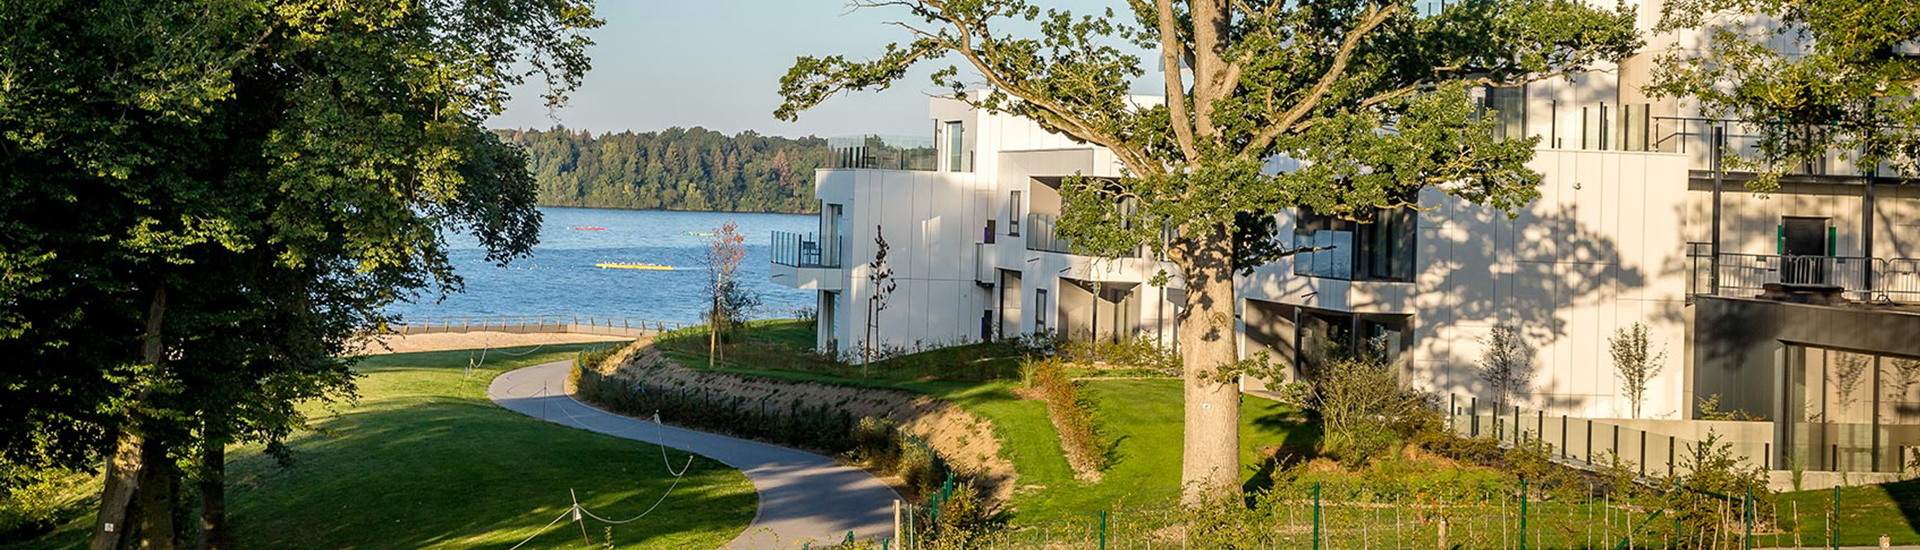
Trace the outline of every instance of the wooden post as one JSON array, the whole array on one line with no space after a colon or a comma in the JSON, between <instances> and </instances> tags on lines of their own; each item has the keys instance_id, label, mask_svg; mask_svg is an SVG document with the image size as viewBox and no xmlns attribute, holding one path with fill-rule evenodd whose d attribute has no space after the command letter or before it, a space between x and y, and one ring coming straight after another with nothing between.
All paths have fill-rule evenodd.
<instances>
[{"instance_id":1,"label":"wooden post","mask_svg":"<svg viewBox=\"0 0 1920 550\"><path fill-rule=\"evenodd\" d=\"M568 489L573 502L572 516L580 526L584 542L590 547L592 544L590 539L584 526L584 521L580 506L578 503L577 496L573 488Z\"/></svg>"}]
</instances>

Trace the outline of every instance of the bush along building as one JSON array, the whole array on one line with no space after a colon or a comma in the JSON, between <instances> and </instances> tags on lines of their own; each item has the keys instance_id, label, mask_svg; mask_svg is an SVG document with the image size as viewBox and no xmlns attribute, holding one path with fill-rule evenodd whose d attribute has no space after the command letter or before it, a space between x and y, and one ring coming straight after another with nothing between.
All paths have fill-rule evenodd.
<instances>
[{"instance_id":1,"label":"bush along building","mask_svg":"<svg viewBox=\"0 0 1920 550\"><path fill-rule=\"evenodd\" d=\"M1538 200L1510 214L1427 191L1413 208L1382 210L1357 221L1297 210L1276 215L1278 239L1296 252L1238 278L1237 325L1242 356L1265 354L1294 377L1311 371L1321 351L1338 346L1379 348L1398 365L1404 382L1436 393L1460 433L1546 443L1558 459L1578 464L1617 456L1652 476L1682 470L1688 446L1714 433L1785 489L1910 478L1920 457L1920 192L1886 166L1861 166L1844 150L1790 170L1770 194L1748 190L1755 177L1728 160L1758 146L1754 126L1704 117L1688 100L1652 97L1644 90L1656 52L1697 47L1698 32L1653 34L1645 50L1613 68L1519 86L1481 89L1480 101L1503 137L1539 137L1531 168L1544 176ZM1116 259L1082 255L1052 231L1068 177L1117 177L1120 168L1108 151L1051 134L1030 121L939 98L930 100L932 139L868 136L830 139L831 165L816 174L821 226L814 234L775 234L772 276L778 283L818 292L818 348L851 360L976 341L1045 335L1077 340L1142 338L1171 347L1184 294L1177 278L1155 286L1155 274L1174 269L1145 251ZM1249 378L1242 388L1264 392L1270 383ZM1276 157L1266 169L1289 170L1295 163Z\"/></svg>"}]
</instances>

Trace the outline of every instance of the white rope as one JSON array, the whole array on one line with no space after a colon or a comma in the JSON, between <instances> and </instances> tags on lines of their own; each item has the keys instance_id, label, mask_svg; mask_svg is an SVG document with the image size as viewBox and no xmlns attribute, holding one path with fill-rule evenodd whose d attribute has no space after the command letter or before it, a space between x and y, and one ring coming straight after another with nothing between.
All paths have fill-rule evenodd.
<instances>
[{"instance_id":1,"label":"white rope","mask_svg":"<svg viewBox=\"0 0 1920 550\"><path fill-rule=\"evenodd\" d=\"M562 520L566 518L573 513L576 508L569 508L544 527L531 536L510 548L508 550L516 550L527 543L549 530L556 525Z\"/></svg>"},{"instance_id":2,"label":"white rope","mask_svg":"<svg viewBox=\"0 0 1920 550\"><path fill-rule=\"evenodd\" d=\"M665 469L674 477L670 485L647 510L636 516L622 520L610 520L594 514L583 506L575 505L582 513L599 521L615 525L629 523L646 517L668 498L690 468L694 456L691 452L680 470L676 473L672 467L664 440L664 427L657 413L651 418L657 429L656 444L660 447ZM562 406L562 411L571 423L583 429L593 431L566 407ZM548 396L551 387L544 385L539 396Z\"/></svg>"},{"instance_id":3,"label":"white rope","mask_svg":"<svg viewBox=\"0 0 1920 550\"><path fill-rule=\"evenodd\" d=\"M670 485L655 502L648 509L637 516L628 519L615 521L604 518L594 514L583 506L575 505L584 513L588 516L603 522L615 525L629 523L644 518L657 508L672 492L682 478L676 475ZM689 466L692 457L689 455Z\"/></svg>"}]
</instances>

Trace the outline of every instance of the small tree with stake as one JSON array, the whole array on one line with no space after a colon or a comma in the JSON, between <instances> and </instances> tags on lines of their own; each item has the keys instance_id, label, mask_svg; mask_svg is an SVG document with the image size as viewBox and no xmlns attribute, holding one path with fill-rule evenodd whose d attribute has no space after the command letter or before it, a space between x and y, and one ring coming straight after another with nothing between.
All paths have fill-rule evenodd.
<instances>
[{"instance_id":1,"label":"small tree with stake","mask_svg":"<svg viewBox=\"0 0 1920 550\"><path fill-rule=\"evenodd\" d=\"M1480 378L1491 385L1495 392L1496 403L1503 406L1511 404L1511 400L1532 380L1531 350L1526 346L1517 330L1510 326L1494 326L1482 342L1485 346L1478 368Z\"/></svg>"},{"instance_id":2,"label":"small tree with stake","mask_svg":"<svg viewBox=\"0 0 1920 550\"><path fill-rule=\"evenodd\" d=\"M1660 374L1664 367L1665 351L1652 351L1647 326L1635 321L1629 328L1616 329L1616 333L1609 339L1610 353L1624 392L1630 403L1632 418L1639 418L1649 382Z\"/></svg>"},{"instance_id":3,"label":"small tree with stake","mask_svg":"<svg viewBox=\"0 0 1920 550\"><path fill-rule=\"evenodd\" d=\"M867 376L872 357L873 343L879 334L878 314L888 308L888 297L897 287L892 278L893 272L886 259L890 246L884 238L880 226L876 226L876 250L874 259L867 264L868 270L867 279L874 290L868 301L867 329L863 347L863 377Z\"/></svg>"},{"instance_id":4,"label":"small tree with stake","mask_svg":"<svg viewBox=\"0 0 1920 550\"><path fill-rule=\"evenodd\" d=\"M707 269L712 278L712 285L709 289L712 307L709 315L710 337L709 368L715 367L720 332L758 303L758 299L739 287L734 278L745 255L744 236L739 233L736 222L728 221L714 231L705 261Z\"/></svg>"}]
</instances>

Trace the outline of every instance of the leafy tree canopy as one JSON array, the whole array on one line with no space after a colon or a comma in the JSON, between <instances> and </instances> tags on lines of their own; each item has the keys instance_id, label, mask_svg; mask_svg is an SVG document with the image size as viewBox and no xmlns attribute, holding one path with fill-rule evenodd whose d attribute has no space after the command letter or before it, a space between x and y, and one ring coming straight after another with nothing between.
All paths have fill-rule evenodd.
<instances>
[{"instance_id":1,"label":"leafy tree canopy","mask_svg":"<svg viewBox=\"0 0 1920 550\"><path fill-rule=\"evenodd\" d=\"M1727 159L1736 167L1755 169L1761 176L1752 184L1760 191L1772 191L1784 171L1841 150L1872 166L1888 162L1900 177L1910 179L1920 174L1920 49L1920 3L1872 0L1682 0L1664 4L1658 30L1697 32L1702 47L1685 50L1679 42L1659 56L1650 90L1671 97L1695 98L1707 116L1747 121L1758 135L1756 152Z\"/></svg>"},{"instance_id":2,"label":"leafy tree canopy","mask_svg":"<svg viewBox=\"0 0 1920 550\"><path fill-rule=\"evenodd\" d=\"M1420 189L1431 187L1471 201L1511 210L1536 197L1539 176L1526 168L1535 139L1499 140L1468 95L1471 86L1512 86L1617 60L1639 48L1634 11L1627 7L1597 8L1576 0L1468 0L1417 11L1412 0L1129 0L1118 13L1076 14L1019 0L893 0L855 2L857 6L905 11L908 40L888 45L876 59L801 56L781 82L785 101L775 113L786 120L842 91L886 88L917 63L958 60L934 73L934 81L973 107L1023 116L1058 134L1112 150L1126 176L1113 180L1073 179L1062 191L1065 208L1058 227L1081 251L1111 256L1144 244L1166 254L1188 291L1179 336L1188 381L1183 482L1190 500L1235 489L1238 399L1223 369L1237 360L1231 334L1236 218L1302 205L1324 214L1367 220L1376 208L1414 205ZM1158 54L1164 87L1160 98L1141 99L1127 95L1127 83L1144 75L1145 59L1111 44L1114 38ZM1305 167L1288 173L1263 173L1265 161L1284 154ZM969 87L985 88L983 95L961 93Z\"/></svg>"}]
</instances>

